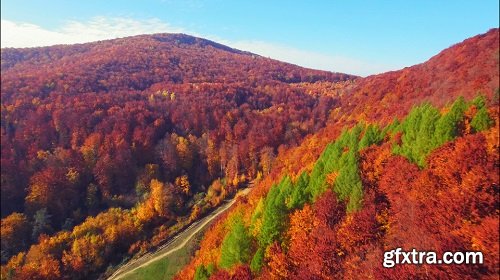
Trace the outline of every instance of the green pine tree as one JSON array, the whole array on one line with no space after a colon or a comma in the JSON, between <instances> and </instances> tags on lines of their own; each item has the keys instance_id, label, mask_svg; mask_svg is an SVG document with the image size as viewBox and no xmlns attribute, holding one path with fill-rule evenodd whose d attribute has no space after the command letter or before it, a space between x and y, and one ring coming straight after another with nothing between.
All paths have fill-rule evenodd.
<instances>
[{"instance_id":1,"label":"green pine tree","mask_svg":"<svg viewBox=\"0 0 500 280\"><path fill-rule=\"evenodd\" d=\"M436 130L434 134L434 146L435 148L440 146L446 142L450 141L457 137L459 133L459 129L462 124L464 118L464 114L467 108L467 105L463 97L459 97L453 104L450 109L448 113L442 116L438 121L436 125Z\"/></svg>"},{"instance_id":2,"label":"green pine tree","mask_svg":"<svg viewBox=\"0 0 500 280\"><path fill-rule=\"evenodd\" d=\"M234 265L240 263L244 263L248 262L251 254L251 238L247 231L247 230L241 218L236 218L232 226L230 231L225 237L222 243L221 248L221 252L220 267L225 268L230 268Z\"/></svg>"},{"instance_id":3,"label":"green pine tree","mask_svg":"<svg viewBox=\"0 0 500 280\"><path fill-rule=\"evenodd\" d=\"M383 139L384 133L380 130L378 126L370 124L371 125L368 125L363 136L363 137L359 143L359 148L360 150L364 148L368 147L374 144L379 144Z\"/></svg>"},{"instance_id":4,"label":"green pine tree","mask_svg":"<svg viewBox=\"0 0 500 280\"><path fill-rule=\"evenodd\" d=\"M207 270L204 266L203 264L199 266L196 269L194 277L194 280L208 280L210 276L209 272Z\"/></svg>"},{"instance_id":5,"label":"green pine tree","mask_svg":"<svg viewBox=\"0 0 500 280\"><path fill-rule=\"evenodd\" d=\"M263 265L264 257L264 250L261 248L259 248L254 255L250 264L250 268L253 273L259 273Z\"/></svg>"},{"instance_id":6,"label":"green pine tree","mask_svg":"<svg viewBox=\"0 0 500 280\"><path fill-rule=\"evenodd\" d=\"M474 132L478 132L486 130L491 127L494 123L493 118L492 120L485 106L484 108L479 109L473 118L470 124L474 131Z\"/></svg>"},{"instance_id":7,"label":"green pine tree","mask_svg":"<svg viewBox=\"0 0 500 280\"><path fill-rule=\"evenodd\" d=\"M294 209L302 208L305 203L309 200L309 198L306 192L306 188L308 184L309 180L309 176L306 172L302 172L302 173L297 180L291 194L290 198L287 202L287 208L291 210Z\"/></svg>"},{"instance_id":8,"label":"green pine tree","mask_svg":"<svg viewBox=\"0 0 500 280\"><path fill-rule=\"evenodd\" d=\"M286 224L287 214L286 199L289 194L287 185L289 185L290 179L286 176L279 185L284 186L283 190L278 186L273 186L270 190L265 200L265 204L262 219L261 231L259 237L259 242L262 247L266 247L274 241L278 239Z\"/></svg>"}]
</instances>

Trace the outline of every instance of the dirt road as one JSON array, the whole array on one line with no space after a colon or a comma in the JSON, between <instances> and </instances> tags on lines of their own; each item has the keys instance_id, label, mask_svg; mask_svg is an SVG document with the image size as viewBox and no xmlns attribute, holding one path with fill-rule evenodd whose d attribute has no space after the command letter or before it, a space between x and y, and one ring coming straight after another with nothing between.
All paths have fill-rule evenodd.
<instances>
[{"instance_id":1,"label":"dirt road","mask_svg":"<svg viewBox=\"0 0 500 280\"><path fill-rule=\"evenodd\" d=\"M236 198L239 196L248 194L251 188L249 187L242 190L231 200L222 205L205 217L193 223L187 228L172 238L170 241L163 245L154 252L146 254L137 259L132 260L122 266L109 277L108 280L114 280L119 279L140 268L148 265L171 254L176 251L181 249L201 230L208 224L232 206L236 202Z\"/></svg>"}]
</instances>

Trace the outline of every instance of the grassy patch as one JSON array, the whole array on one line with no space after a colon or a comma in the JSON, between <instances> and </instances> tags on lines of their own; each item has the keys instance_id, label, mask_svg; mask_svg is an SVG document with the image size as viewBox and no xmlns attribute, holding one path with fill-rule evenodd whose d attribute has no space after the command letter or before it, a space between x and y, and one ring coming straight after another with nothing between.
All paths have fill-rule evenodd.
<instances>
[{"instance_id":1,"label":"grassy patch","mask_svg":"<svg viewBox=\"0 0 500 280\"><path fill-rule=\"evenodd\" d=\"M186 265L187 265L191 258L199 247L200 241L207 226L205 228L196 234L185 246L163 258L156 261L144 267L142 267L126 275L120 279L127 280L165 280L172 279L176 273L182 269Z\"/></svg>"}]
</instances>

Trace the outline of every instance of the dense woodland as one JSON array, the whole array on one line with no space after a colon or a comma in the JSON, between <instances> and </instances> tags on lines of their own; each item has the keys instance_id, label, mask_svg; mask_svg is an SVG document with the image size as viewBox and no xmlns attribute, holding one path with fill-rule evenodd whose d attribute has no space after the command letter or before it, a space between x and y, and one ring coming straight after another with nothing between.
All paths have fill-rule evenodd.
<instances>
[{"instance_id":1,"label":"dense woodland","mask_svg":"<svg viewBox=\"0 0 500 280\"><path fill-rule=\"evenodd\" d=\"M79 45L28 49L2 49L2 112L1 117L2 139L1 209L2 217L2 263L21 261L25 264L18 274L10 266L2 274L21 279L48 278L93 278L111 263L120 262L124 256L146 251L220 203L248 181L269 173L275 157L279 151L298 144L302 138L324 126L336 101L333 97L309 94L301 85L291 87L292 83L307 83L319 80L334 83L347 81L355 76L306 69L231 49L213 42L184 35L151 35Z\"/></svg>"},{"instance_id":2,"label":"dense woodland","mask_svg":"<svg viewBox=\"0 0 500 280\"><path fill-rule=\"evenodd\" d=\"M286 174L277 180L265 180L255 191L262 194L243 199L233 211L213 226L202 242L201 249L191 264L178 275L178 279L335 279L396 279L459 278L463 279L494 278L498 277L498 171L498 118L492 119L490 115L498 116L498 107L486 110L484 97L479 97L469 102L460 97L450 106L441 111L427 103L414 108L405 119L395 121L384 127L362 123L342 132L336 140L328 144L309 172L305 171L298 174ZM382 268L383 252L398 247L408 251L414 248L442 253L446 251L482 251L486 261L484 265L419 266L405 265L389 269Z\"/></svg>"},{"instance_id":3,"label":"dense woodland","mask_svg":"<svg viewBox=\"0 0 500 280\"><path fill-rule=\"evenodd\" d=\"M332 110L331 118L326 127L303 141L301 145L277 156L272 172L260 182L255 189L207 232L194 259L177 275L177 279L443 279L451 278L470 279L497 279L499 274L498 220L499 194L499 90L499 32L495 29L483 35L477 36L449 48L425 63L401 70L361 79L342 88L321 82L315 89L339 97L341 106ZM408 250L459 251L482 251L486 260L484 265L419 266L403 265L388 269L382 267L383 252L398 247Z\"/></svg>"},{"instance_id":4,"label":"dense woodland","mask_svg":"<svg viewBox=\"0 0 500 280\"><path fill-rule=\"evenodd\" d=\"M141 36L80 45L27 49L2 49L1 179L2 215L2 279L84 279L97 276L111 264L119 263L124 257L144 252L213 208L251 180L257 183L253 191L209 230L195 259L179 274L178 279L272 279L313 279L407 277L458 275L468 278L498 277L498 93L499 37L497 28L452 47L420 65L366 78L306 69L231 49L213 42L184 35L161 35ZM437 251L482 250L487 262L482 266L396 267L397 272L381 269L381 251L395 246L429 248Z\"/></svg>"}]
</instances>

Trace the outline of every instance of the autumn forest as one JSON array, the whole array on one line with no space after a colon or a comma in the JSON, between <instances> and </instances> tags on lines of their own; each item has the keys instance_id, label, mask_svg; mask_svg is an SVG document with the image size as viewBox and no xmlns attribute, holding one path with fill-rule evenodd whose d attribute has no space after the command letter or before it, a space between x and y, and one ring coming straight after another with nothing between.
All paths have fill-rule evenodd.
<instances>
[{"instance_id":1,"label":"autumn forest","mask_svg":"<svg viewBox=\"0 0 500 280\"><path fill-rule=\"evenodd\" d=\"M32 48L1 48L1 279L105 279L124 261L153 250L230 199L237 202L208 228L190 261L174 278L180 279L499 279L499 29L494 29L448 48L422 64L364 78L353 75L308 69L237 50L211 41L182 34L144 35L82 44ZM474 265L402 265L389 269L382 267L383 252L397 247L431 251L482 251L485 263ZM251 187L249 195L234 198L238 190Z\"/></svg>"}]
</instances>

